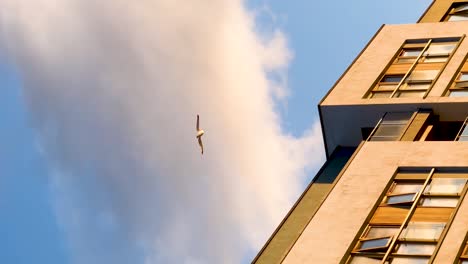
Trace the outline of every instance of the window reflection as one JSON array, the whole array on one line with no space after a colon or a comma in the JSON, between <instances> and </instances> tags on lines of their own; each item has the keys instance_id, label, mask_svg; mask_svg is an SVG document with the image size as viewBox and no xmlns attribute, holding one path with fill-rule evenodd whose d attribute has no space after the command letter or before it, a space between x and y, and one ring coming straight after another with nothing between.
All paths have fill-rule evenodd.
<instances>
[{"instance_id":1,"label":"window reflection","mask_svg":"<svg viewBox=\"0 0 468 264\"><path fill-rule=\"evenodd\" d=\"M456 206L458 202L458 197L449 198L439 197L426 197L422 199L421 205L424 207L456 207Z\"/></svg>"},{"instance_id":2,"label":"window reflection","mask_svg":"<svg viewBox=\"0 0 468 264\"><path fill-rule=\"evenodd\" d=\"M433 178L429 186L426 188L425 193L432 194L457 194L461 193L466 182L466 179L454 178Z\"/></svg>"},{"instance_id":3,"label":"window reflection","mask_svg":"<svg viewBox=\"0 0 468 264\"><path fill-rule=\"evenodd\" d=\"M411 254L428 255L432 255L436 246L435 244L428 244L408 243L401 243L398 248L396 252L396 253L401 254Z\"/></svg>"},{"instance_id":4,"label":"window reflection","mask_svg":"<svg viewBox=\"0 0 468 264\"><path fill-rule=\"evenodd\" d=\"M439 238L442 231L445 226L445 223L439 223L419 222L410 222L407 227L406 226L400 236L400 239L407 240L436 240Z\"/></svg>"},{"instance_id":5,"label":"window reflection","mask_svg":"<svg viewBox=\"0 0 468 264\"><path fill-rule=\"evenodd\" d=\"M429 258L410 258L398 257L394 257L390 263L395 264L427 264L429 260Z\"/></svg>"}]
</instances>

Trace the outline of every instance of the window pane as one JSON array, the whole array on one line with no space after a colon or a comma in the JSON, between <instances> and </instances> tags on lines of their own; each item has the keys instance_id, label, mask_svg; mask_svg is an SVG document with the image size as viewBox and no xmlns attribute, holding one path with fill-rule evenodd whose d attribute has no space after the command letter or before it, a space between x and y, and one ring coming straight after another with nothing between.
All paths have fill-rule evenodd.
<instances>
[{"instance_id":1,"label":"window pane","mask_svg":"<svg viewBox=\"0 0 468 264\"><path fill-rule=\"evenodd\" d=\"M428 255L432 255L436 246L435 244L425 244L405 243L401 243L398 248L396 252L396 253L401 254L413 254Z\"/></svg>"},{"instance_id":2,"label":"window pane","mask_svg":"<svg viewBox=\"0 0 468 264\"><path fill-rule=\"evenodd\" d=\"M468 81L468 73L461 73L459 79L461 81Z\"/></svg>"},{"instance_id":3,"label":"window pane","mask_svg":"<svg viewBox=\"0 0 468 264\"><path fill-rule=\"evenodd\" d=\"M443 62L447 61L447 60L449 56L447 55L443 55L445 56L434 56L426 57L423 62L428 63Z\"/></svg>"},{"instance_id":4,"label":"window pane","mask_svg":"<svg viewBox=\"0 0 468 264\"><path fill-rule=\"evenodd\" d=\"M461 135L466 136L468 136L468 127L466 124L465 126L461 134Z\"/></svg>"},{"instance_id":5,"label":"window pane","mask_svg":"<svg viewBox=\"0 0 468 264\"><path fill-rule=\"evenodd\" d=\"M376 250L380 249L385 248L387 247L389 243L391 238L389 237L384 237L386 238L382 238L366 240L360 242L360 246L359 250Z\"/></svg>"},{"instance_id":6,"label":"window pane","mask_svg":"<svg viewBox=\"0 0 468 264\"><path fill-rule=\"evenodd\" d=\"M382 260L380 259L367 257L361 256L356 256L352 258L351 264L380 264Z\"/></svg>"},{"instance_id":7,"label":"window pane","mask_svg":"<svg viewBox=\"0 0 468 264\"><path fill-rule=\"evenodd\" d=\"M468 15L450 15L448 21L464 21L468 20Z\"/></svg>"},{"instance_id":8,"label":"window pane","mask_svg":"<svg viewBox=\"0 0 468 264\"><path fill-rule=\"evenodd\" d=\"M400 236L401 239L421 239L436 240L439 238L442 231L445 225L444 223L437 223L417 222L410 222L407 227L406 226Z\"/></svg>"},{"instance_id":9,"label":"window pane","mask_svg":"<svg viewBox=\"0 0 468 264\"><path fill-rule=\"evenodd\" d=\"M466 182L466 179L454 178L433 178L429 186L426 188L425 193L436 194L457 194L461 193Z\"/></svg>"},{"instance_id":10,"label":"window pane","mask_svg":"<svg viewBox=\"0 0 468 264\"><path fill-rule=\"evenodd\" d=\"M422 98L426 92L426 91L401 91L395 94L396 96L394 97L405 98Z\"/></svg>"},{"instance_id":11,"label":"window pane","mask_svg":"<svg viewBox=\"0 0 468 264\"><path fill-rule=\"evenodd\" d=\"M377 93L372 93L371 99L372 98L390 98L390 97L392 93L393 92L381 92Z\"/></svg>"},{"instance_id":12,"label":"window pane","mask_svg":"<svg viewBox=\"0 0 468 264\"><path fill-rule=\"evenodd\" d=\"M397 183L391 192L392 194L405 193L414 193L418 192L422 189L423 183L409 183L397 182Z\"/></svg>"},{"instance_id":13,"label":"window pane","mask_svg":"<svg viewBox=\"0 0 468 264\"><path fill-rule=\"evenodd\" d=\"M406 124L409 120L413 114L412 112L389 112L385 114L385 115L382 123L387 124Z\"/></svg>"},{"instance_id":14,"label":"window pane","mask_svg":"<svg viewBox=\"0 0 468 264\"><path fill-rule=\"evenodd\" d=\"M393 264L427 264L429 260L429 258L413 258L397 257L393 257L390 263Z\"/></svg>"},{"instance_id":15,"label":"window pane","mask_svg":"<svg viewBox=\"0 0 468 264\"><path fill-rule=\"evenodd\" d=\"M413 193L409 194L405 194L392 196L388 196L386 202L388 204L395 204L406 203L410 203L414 201L416 194L417 193Z\"/></svg>"},{"instance_id":16,"label":"window pane","mask_svg":"<svg viewBox=\"0 0 468 264\"><path fill-rule=\"evenodd\" d=\"M425 56L438 55L446 55L450 54L455 47L457 45L454 43L450 43L452 44L431 44L427 50L424 54Z\"/></svg>"},{"instance_id":17,"label":"window pane","mask_svg":"<svg viewBox=\"0 0 468 264\"><path fill-rule=\"evenodd\" d=\"M374 136L381 137L400 136L403 130L406 126L406 124L404 125L385 125L381 124L376 131L375 130Z\"/></svg>"},{"instance_id":18,"label":"window pane","mask_svg":"<svg viewBox=\"0 0 468 264\"><path fill-rule=\"evenodd\" d=\"M465 81L457 81L455 87L458 88L464 88L468 87L468 81L464 80Z\"/></svg>"},{"instance_id":19,"label":"window pane","mask_svg":"<svg viewBox=\"0 0 468 264\"><path fill-rule=\"evenodd\" d=\"M427 197L423 198L421 205L425 207L456 207L457 204L459 199L457 198L452 198L434 197Z\"/></svg>"},{"instance_id":20,"label":"window pane","mask_svg":"<svg viewBox=\"0 0 468 264\"><path fill-rule=\"evenodd\" d=\"M432 80L436 77L439 72L439 70L422 70L418 71L413 71L408 78L408 80Z\"/></svg>"},{"instance_id":21,"label":"window pane","mask_svg":"<svg viewBox=\"0 0 468 264\"><path fill-rule=\"evenodd\" d=\"M406 84L404 89L400 90L403 92L409 92L407 91L403 91L406 89L413 89L422 90L422 92L420 93L424 94L427 89L429 89L432 83L430 82L428 83L408 83ZM419 93L419 91L416 92Z\"/></svg>"},{"instance_id":22,"label":"window pane","mask_svg":"<svg viewBox=\"0 0 468 264\"><path fill-rule=\"evenodd\" d=\"M399 227L389 227L371 226L365 237L366 238L375 238L392 236L396 234L399 229Z\"/></svg>"},{"instance_id":23,"label":"window pane","mask_svg":"<svg viewBox=\"0 0 468 264\"><path fill-rule=\"evenodd\" d=\"M468 136L460 136L458 140L459 141L468 141Z\"/></svg>"},{"instance_id":24,"label":"window pane","mask_svg":"<svg viewBox=\"0 0 468 264\"><path fill-rule=\"evenodd\" d=\"M452 90L449 95L449 97L464 97L468 96L468 90Z\"/></svg>"},{"instance_id":25,"label":"window pane","mask_svg":"<svg viewBox=\"0 0 468 264\"><path fill-rule=\"evenodd\" d=\"M415 61L416 57L410 58L401 57L399 58L398 59L398 63L413 63Z\"/></svg>"},{"instance_id":26,"label":"window pane","mask_svg":"<svg viewBox=\"0 0 468 264\"><path fill-rule=\"evenodd\" d=\"M386 75L382 78L381 82L399 82L403 79L404 75Z\"/></svg>"},{"instance_id":27,"label":"window pane","mask_svg":"<svg viewBox=\"0 0 468 264\"><path fill-rule=\"evenodd\" d=\"M379 91L383 91L387 90L392 91L396 89L398 85L396 84L392 84L380 83L373 89ZM386 96L389 97L389 95Z\"/></svg>"},{"instance_id":28,"label":"window pane","mask_svg":"<svg viewBox=\"0 0 468 264\"><path fill-rule=\"evenodd\" d=\"M386 113L382 121L370 140L373 141L391 141L398 140L403 131L406 127L406 125L411 117L413 113L409 112L394 112L392 113Z\"/></svg>"},{"instance_id":29,"label":"window pane","mask_svg":"<svg viewBox=\"0 0 468 264\"><path fill-rule=\"evenodd\" d=\"M400 56L403 57L415 57L419 56L420 52L421 54L422 48L418 48L420 49L404 49L401 54Z\"/></svg>"},{"instance_id":30,"label":"window pane","mask_svg":"<svg viewBox=\"0 0 468 264\"><path fill-rule=\"evenodd\" d=\"M463 4L459 6L454 9L453 12L459 12L468 11L468 4Z\"/></svg>"}]
</instances>

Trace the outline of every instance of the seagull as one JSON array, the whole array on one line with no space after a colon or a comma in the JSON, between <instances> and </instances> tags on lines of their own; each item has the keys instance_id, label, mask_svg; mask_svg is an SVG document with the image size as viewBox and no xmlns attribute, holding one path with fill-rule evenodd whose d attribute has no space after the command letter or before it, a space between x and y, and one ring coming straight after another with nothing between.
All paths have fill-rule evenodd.
<instances>
[{"instance_id":1,"label":"seagull","mask_svg":"<svg viewBox=\"0 0 468 264\"><path fill-rule=\"evenodd\" d=\"M201 138L204 134L204 130L200 129L199 126L199 116L197 113L197 117L196 128L197 134L196 136L198 140L198 142L201 148L201 154L203 155L204 150L203 145Z\"/></svg>"}]
</instances>

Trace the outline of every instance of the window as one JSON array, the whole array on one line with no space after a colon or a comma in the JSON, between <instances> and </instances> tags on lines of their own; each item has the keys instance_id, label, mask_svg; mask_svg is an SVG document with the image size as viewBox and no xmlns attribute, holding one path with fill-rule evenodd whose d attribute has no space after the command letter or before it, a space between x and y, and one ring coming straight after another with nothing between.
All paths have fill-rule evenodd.
<instances>
[{"instance_id":1,"label":"window","mask_svg":"<svg viewBox=\"0 0 468 264\"><path fill-rule=\"evenodd\" d=\"M404 78L404 74L400 74L396 75L384 75L375 89L375 93L374 97L389 97L398 86L403 79Z\"/></svg>"},{"instance_id":2,"label":"window","mask_svg":"<svg viewBox=\"0 0 468 264\"><path fill-rule=\"evenodd\" d=\"M405 129L409 121L413 114L414 113L408 112L396 112L392 113L386 113L376 128L371 135L369 141L395 141L399 140Z\"/></svg>"},{"instance_id":3,"label":"window","mask_svg":"<svg viewBox=\"0 0 468 264\"><path fill-rule=\"evenodd\" d=\"M460 178L434 178L431 182L427 187L424 193L425 194L435 194L444 195L442 194L451 195L458 195L461 193L466 182L466 179Z\"/></svg>"},{"instance_id":4,"label":"window","mask_svg":"<svg viewBox=\"0 0 468 264\"><path fill-rule=\"evenodd\" d=\"M357 250L360 251L378 251L384 249L384 250L389 246L392 237L384 237L382 238L375 238L371 239L361 240Z\"/></svg>"},{"instance_id":5,"label":"window","mask_svg":"<svg viewBox=\"0 0 468 264\"><path fill-rule=\"evenodd\" d=\"M429 169L401 169L395 176L381 199L377 203L376 207L365 224L364 230L359 236L356 243L350 248L351 253L344 257L343 262L349 264L358 264L389 263L393 264L428 263L434 255L444 236L445 227L449 224L456 212L460 200L466 191L466 183L468 179L468 169L463 168L451 169L446 168L440 169L433 168ZM460 257L461 261L468 261L468 247Z\"/></svg>"},{"instance_id":6,"label":"window","mask_svg":"<svg viewBox=\"0 0 468 264\"><path fill-rule=\"evenodd\" d=\"M353 257L350 263L353 264L381 264L381 259L379 258L375 258L359 256L354 256L356 257ZM386 263L388 263L387 261Z\"/></svg>"},{"instance_id":7,"label":"window","mask_svg":"<svg viewBox=\"0 0 468 264\"><path fill-rule=\"evenodd\" d=\"M463 97L468 96L468 71L463 71L461 72L460 72L457 78L452 84L449 89L449 91L448 96L453 97ZM463 66L464 69L461 70L464 70L468 67ZM464 63L468 66L467 62Z\"/></svg>"},{"instance_id":8,"label":"window","mask_svg":"<svg viewBox=\"0 0 468 264\"><path fill-rule=\"evenodd\" d=\"M414 258L397 257L393 257L391 263L394 264L425 264L429 263L429 258L414 257Z\"/></svg>"},{"instance_id":9,"label":"window","mask_svg":"<svg viewBox=\"0 0 468 264\"><path fill-rule=\"evenodd\" d=\"M421 53L423 50L423 48L403 48L400 53L398 57L396 62L399 63L413 63Z\"/></svg>"},{"instance_id":10,"label":"window","mask_svg":"<svg viewBox=\"0 0 468 264\"><path fill-rule=\"evenodd\" d=\"M396 250L397 255L398 254L417 255L432 255L435 249L436 245L434 244L411 243L400 243Z\"/></svg>"},{"instance_id":11,"label":"window","mask_svg":"<svg viewBox=\"0 0 468 264\"><path fill-rule=\"evenodd\" d=\"M398 181L394 183L389 192L389 194L394 194L411 193L415 193L419 192L422 188L423 187L423 183L421 181L417 182L410 182L404 181L400 182Z\"/></svg>"},{"instance_id":12,"label":"window","mask_svg":"<svg viewBox=\"0 0 468 264\"><path fill-rule=\"evenodd\" d=\"M446 62L449 57L451 53L455 48L456 47L456 43L451 43L447 44L443 43L431 43L431 44L424 53L423 59L425 63L432 62Z\"/></svg>"},{"instance_id":13,"label":"window","mask_svg":"<svg viewBox=\"0 0 468 264\"><path fill-rule=\"evenodd\" d=\"M421 206L426 207L456 207L456 206L458 202L458 197L432 197L425 197L421 199Z\"/></svg>"},{"instance_id":14,"label":"window","mask_svg":"<svg viewBox=\"0 0 468 264\"><path fill-rule=\"evenodd\" d=\"M467 117L463 123L462 127L455 139L457 141L468 141L468 125L467 127L468 122L468 118Z\"/></svg>"},{"instance_id":15,"label":"window","mask_svg":"<svg viewBox=\"0 0 468 264\"><path fill-rule=\"evenodd\" d=\"M397 232L399 228L398 226L369 226L367 233L365 233L365 238L376 238L383 237L392 236L397 233Z\"/></svg>"},{"instance_id":16,"label":"window","mask_svg":"<svg viewBox=\"0 0 468 264\"><path fill-rule=\"evenodd\" d=\"M447 15L444 20L449 21L463 21L468 20L468 3L456 3L452 5L452 7Z\"/></svg>"},{"instance_id":17,"label":"window","mask_svg":"<svg viewBox=\"0 0 468 264\"><path fill-rule=\"evenodd\" d=\"M413 97L422 98L426 95L433 85L460 41L460 38L440 38L436 39L429 39L407 40L398 53L396 58L382 75L380 79L367 95L367 98L396 98Z\"/></svg>"},{"instance_id":18,"label":"window","mask_svg":"<svg viewBox=\"0 0 468 264\"><path fill-rule=\"evenodd\" d=\"M398 239L405 240L413 240L417 241L422 240L437 240L440 236L445 226L445 223L437 223L417 222L410 222L407 227L406 226Z\"/></svg>"},{"instance_id":19,"label":"window","mask_svg":"<svg viewBox=\"0 0 468 264\"><path fill-rule=\"evenodd\" d=\"M400 86L400 91L395 94L395 97L422 97L431 86L434 79L435 79L439 72L438 70L414 70L408 77L403 85Z\"/></svg>"},{"instance_id":20,"label":"window","mask_svg":"<svg viewBox=\"0 0 468 264\"><path fill-rule=\"evenodd\" d=\"M406 204L414 202L417 193L411 193L407 194L403 194L387 196L386 203L387 204L391 205L402 204Z\"/></svg>"}]
</instances>

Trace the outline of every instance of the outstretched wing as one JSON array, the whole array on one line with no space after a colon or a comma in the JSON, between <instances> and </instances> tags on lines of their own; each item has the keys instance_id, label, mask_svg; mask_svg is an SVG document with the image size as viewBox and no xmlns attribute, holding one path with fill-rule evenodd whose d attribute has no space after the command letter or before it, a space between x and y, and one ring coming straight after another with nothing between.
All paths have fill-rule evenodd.
<instances>
[{"instance_id":1,"label":"outstretched wing","mask_svg":"<svg viewBox=\"0 0 468 264\"><path fill-rule=\"evenodd\" d=\"M197 114L196 130L197 131L199 131L199 115Z\"/></svg>"},{"instance_id":2,"label":"outstretched wing","mask_svg":"<svg viewBox=\"0 0 468 264\"><path fill-rule=\"evenodd\" d=\"M204 151L203 144L201 138L202 137L198 137L198 142L201 148L201 153L202 155Z\"/></svg>"}]
</instances>

